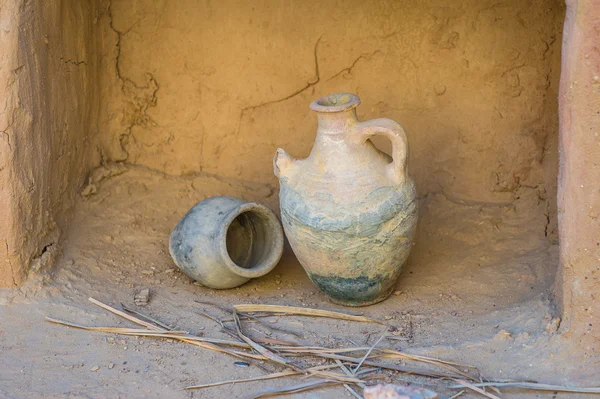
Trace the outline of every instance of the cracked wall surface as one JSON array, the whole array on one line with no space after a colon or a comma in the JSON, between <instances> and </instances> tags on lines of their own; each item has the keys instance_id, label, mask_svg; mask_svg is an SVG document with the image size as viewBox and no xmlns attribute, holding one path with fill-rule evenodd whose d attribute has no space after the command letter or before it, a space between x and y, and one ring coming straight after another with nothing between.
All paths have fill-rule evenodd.
<instances>
[{"instance_id":1,"label":"cracked wall surface","mask_svg":"<svg viewBox=\"0 0 600 399\"><path fill-rule=\"evenodd\" d=\"M64 229L78 191L92 167L109 162L126 162L174 175L204 173L276 185L271 159L278 146L301 158L310 152L316 129L316 118L307 105L318 96L339 91L355 92L363 99L358 111L360 118L390 117L400 122L407 130L411 147L411 169L421 195L440 192L458 202L510 202L524 189L536 190L547 208L547 235L555 234L556 153L557 133L556 102L563 3L539 0L501 2L461 0L448 4L438 1L248 2L238 1L99 0L90 2L0 0L0 84L5 95L0 99L0 265L0 286L18 285L31 265L41 265L60 250L60 231ZM376 141L385 150L389 143Z\"/></svg>"},{"instance_id":2,"label":"cracked wall surface","mask_svg":"<svg viewBox=\"0 0 600 399\"><path fill-rule=\"evenodd\" d=\"M362 119L388 117L399 121L407 130L411 147L411 169L422 195L438 191L463 201L510 202L521 187L538 190L541 198L548 202L548 215L555 214L557 151L557 91L560 62L561 25L564 13L562 2L537 0L500 2L467 0L448 2L431 1L246 2L235 0L221 1L114 0L105 3L107 38L113 45L106 64L112 67L106 88L111 103L106 105L103 114L110 133L102 137L102 158L146 166L169 174L180 175L204 172L253 181L277 183L272 173L271 159L278 146L301 158L309 153L316 130L316 118L307 105L321 95L339 91L355 92L363 101L357 112ZM550 230L554 230L555 221L550 221Z\"/></svg>"},{"instance_id":3,"label":"cracked wall surface","mask_svg":"<svg viewBox=\"0 0 600 399\"><path fill-rule=\"evenodd\" d=\"M99 76L96 50L97 42L94 32L99 13L95 2L70 0L50 1L0 0L0 113L0 287L16 287L23 281L29 269L42 267L60 252L61 231L65 229L76 197L89 170L99 163L98 152L94 150L92 137L97 133L99 102L98 96Z\"/></svg>"}]
</instances>

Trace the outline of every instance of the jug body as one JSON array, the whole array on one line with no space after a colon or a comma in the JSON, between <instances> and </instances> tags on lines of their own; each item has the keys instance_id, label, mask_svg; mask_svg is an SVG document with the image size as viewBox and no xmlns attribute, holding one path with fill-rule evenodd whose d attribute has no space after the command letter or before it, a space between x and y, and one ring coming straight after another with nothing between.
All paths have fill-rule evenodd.
<instances>
[{"instance_id":1,"label":"jug body","mask_svg":"<svg viewBox=\"0 0 600 399\"><path fill-rule=\"evenodd\" d=\"M285 233L295 254L313 283L336 303L348 306L362 306L376 303L386 298L393 290L412 246L417 220L417 197L414 183L406 171L407 149L406 135L400 125L390 119L379 119L363 122L357 121L355 108L360 102L356 96L343 93L324 97L312 103L310 107L318 113L319 127L313 148L308 158L297 161L279 149L274 160L275 174L279 177L281 216ZM389 137L393 145L393 158L375 148L368 138L379 134Z\"/></svg>"}]
</instances>

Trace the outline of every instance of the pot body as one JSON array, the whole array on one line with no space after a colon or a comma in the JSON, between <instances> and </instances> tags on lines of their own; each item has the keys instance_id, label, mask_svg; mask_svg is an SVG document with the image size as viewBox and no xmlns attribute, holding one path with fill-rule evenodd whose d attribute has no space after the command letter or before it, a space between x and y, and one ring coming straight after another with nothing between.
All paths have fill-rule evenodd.
<instances>
[{"instance_id":1,"label":"pot body","mask_svg":"<svg viewBox=\"0 0 600 399\"><path fill-rule=\"evenodd\" d=\"M315 142L309 158L295 160L279 148L274 160L275 174L279 177L281 214L284 229L293 250L312 282L335 302L347 306L362 306L376 303L386 298L392 292L412 246L417 220L417 202L415 186L407 171L407 144L405 132L397 123L388 119L380 119L364 122L357 121L355 107L360 103L356 96L341 93L322 98L312 103L311 108L318 112L319 125ZM393 143L393 162L387 154L377 150L368 139L379 134L387 136Z\"/></svg>"},{"instance_id":2,"label":"pot body","mask_svg":"<svg viewBox=\"0 0 600 399\"><path fill-rule=\"evenodd\" d=\"M207 287L221 289L237 287L252 278L263 276L272 270L281 258L283 247L283 232L277 216L264 205L256 203L247 203L238 198L221 196L207 199L200 202L188 211L172 232L169 245L170 253L175 263L184 273Z\"/></svg>"}]
</instances>

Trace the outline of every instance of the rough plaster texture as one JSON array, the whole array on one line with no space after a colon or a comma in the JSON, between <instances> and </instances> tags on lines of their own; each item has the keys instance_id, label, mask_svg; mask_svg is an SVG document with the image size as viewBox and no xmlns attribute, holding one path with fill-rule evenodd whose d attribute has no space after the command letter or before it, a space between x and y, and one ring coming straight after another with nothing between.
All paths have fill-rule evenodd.
<instances>
[{"instance_id":1,"label":"rough plaster texture","mask_svg":"<svg viewBox=\"0 0 600 399\"><path fill-rule=\"evenodd\" d=\"M600 309L598 298L600 291L600 94L600 3L593 0L570 0L564 29L563 56L560 97L560 143L559 208L561 281L556 285L560 291L558 297L562 297L563 317L562 327L564 336L583 349L575 352L576 356L585 358L598 356Z\"/></svg>"},{"instance_id":2,"label":"rough plaster texture","mask_svg":"<svg viewBox=\"0 0 600 399\"><path fill-rule=\"evenodd\" d=\"M97 130L98 96L98 71L95 53L96 41L94 34L97 12L94 2L70 0L48 1L0 0L0 287L18 286L25 278L28 268L36 268L52 259L59 251L60 232L64 229L77 194L87 173L96 162L96 151L91 151L91 138Z\"/></svg>"},{"instance_id":3,"label":"rough plaster texture","mask_svg":"<svg viewBox=\"0 0 600 399\"><path fill-rule=\"evenodd\" d=\"M75 198L87 173L101 162L122 161L174 175L190 175L165 179L196 179L204 173L226 176L236 189L245 180L266 183L268 201L277 202L269 189L276 184L271 172L271 158L276 147L284 147L297 157L306 156L314 139L316 120L307 107L312 99L334 91L353 91L361 97L360 118L390 117L405 125L412 145L411 168L422 197L433 192L431 210L442 214L421 223L433 233L424 235L423 244L438 234L460 243L449 242L467 282L473 266L467 262L476 251L487 252L491 237L465 233L462 209L497 207L511 208L514 197L535 189L547 216L545 235L553 235L557 140L556 104L563 8L562 1L491 1L357 2L296 2L264 4L235 1L197 3L189 0L52 1L0 0L0 286L18 286L30 265L40 265L58 252L60 231L65 229ZM598 5L593 1L571 1L565 36L561 105L561 279L556 285L564 314L558 339L577 345L568 355L589 360L568 362L553 356L550 366L567 365L572 373L559 370L572 381L597 375L598 310L598 206L598 82ZM520 215L538 220L539 210L491 217L490 225L509 235L496 252L509 256L543 230ZM69 273L80 272L80 285L105 293L105 283L127 269L120 261L105 275L99 266L83 267L105 257L101 244L94 252L76 251L71 255L89 259L64 267L65 295L72 295ZM544 271L518 272L526 265L548 268L555 253L548 251L547 258L536 256L522 264L512 261L509 275L506 260L489 265L490 272L476 275L493 277L496 296L501 297L517 284L525 285ZM175 215L166 207L155 222L136 225L136 218L155 216L153 211L138 215L135 201L129 210L126 228L149 235L148 241L125 252L121 240L114 245L129 258L136 248L148 253L144 265L153 262L164 241L156 241L154 228ZM427 279L441 279L447 267L448 250L433 251L440 273L419 267L402 283L418 292L430 290L431 311L442 306L435 287L452 288ZM110 202L90 230L105 222L103 237L111 243L115 225L107 215L120 209ZM158 203L138 177L114 190L122 193L136 187L146 195L143 206L151 208ZM505 311L516 318L514 326L528 324L531 303L522 301ZM495 354L508 353L507 364L520 355L528 370L532 353L508 345ZM491 298L486 285L472 284L466 299ZM491 308L477 306L485 315L483 323L465 322L461 331L471 331L471 325L486 328ZM138 283L141 263L133 268L127 284ZM188 196L189 203L208 192L203 185ZM22 347L35 349L31 358L44 359L29 338ZM22 321L24 312L18 307L7 323ZM23 329L35 335L41 315ZM73 236L94 247L96 236ZM183 209L186 203L169 193L167 199ZM501 224L495 221L513 216L518 222ZM125 293L114 281L115 298ZM463 252L460 242L469 242L473 247ZM125 226L121 214L111 216ZM538 319L531 333L541 330ZM290 282L305 276L293 275ZM547 292L546 280L540 291Z\"/></svg>"},{"instance_id":4,"label":"rough plaster texture","mask_svg":"<svg viewBox=\"0 0 600 399\"><path fill-rule=\"evenodd\" d=\"M358 112L360 118L389 117L399 121L408 132L411 149L411 170L421 194L439 192L464 201L505 202L513 200L513 192L522 186L537 187L543 199L555 197L557 121L556 109L563 5L561 1L515 0L504 2L466 0L447 3L430 1L251 2L230 0L215 2L141 0L135 2L115 0L108 7L112 31L107 40L115 42L115 73L108 71L119 83L105 85L113 102L106 107L109 134L102 136L103 158L121 160L176 175L204 172L259 182L274 182L270 161L277 147L287 148L293 156L307 156L316 133L316 117L308 109L308 104L321 95L339 91L355 92L364 101Z\"/></svg>"},{"instance_id":5,"label":"rough plaster texture","mask_svg":"<svg viewBox=\"0 0 600 399\"><path fill-rule=\"evenodd\" d=\"M547 214L553 215L556 166L556 100L562 8L561 1L539 1L495 3L466 0L443 6L438 2L305 2L275 3L164 1L153 0L43 3L2 0L2 83L7 94L3 100L1 154L2 214L1 286L19 284L33 258L56 252L60 228L67 220L76 193L89 169L101 162L122 161L177 175L204 173L275 185L270 163L276 147L283 147L299 158L308 154L316 131L316 119L306 106L319 95L342 90L357 93L364 101L358 112L360 118L389 117L402 123L408 132L411 148L411 170L421 195L439 191L458 201L508 203L521 187L533 188L547 204ZM554 232L551 216L545 232Z\"/></svg>"}]
</instances>

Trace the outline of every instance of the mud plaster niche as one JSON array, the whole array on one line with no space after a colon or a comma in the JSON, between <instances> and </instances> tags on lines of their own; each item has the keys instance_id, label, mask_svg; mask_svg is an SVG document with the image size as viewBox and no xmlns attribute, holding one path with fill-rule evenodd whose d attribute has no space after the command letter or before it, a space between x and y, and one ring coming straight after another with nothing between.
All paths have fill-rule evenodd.
<instances>
[{"instance_id":1,"label":"mud plaster niche","mask_svg":"<svg viewBox=\"0 0 600 399\"><path fill-rule=\"evenodd\" d=\"M19 287L29 270L38 268L58 255L76 203L102 189L99 182L116 167L176 178L205 176L250 187L262 185L275 208L277 185L270 160L278 146L301 158L309 153L316 129L316 119L307 106L316 97L342 90L360 96L359 119L386 117L399 121L407 132L411 148L410 173L415 177L421 199L438 198L447 205L523 207L536 227L536 236L555 249L557 241L558 96L564 4L560 1L406 1L272 2L164 0L53 1L0 0L0 82L3 94L0 105L0 286ZM552 281L559 261L556 251L552 261L541 265ZM386 151L389 143L379 141L375 143ZM427 252L427 240L421 241L422 251Z\"/></svg>"},{"instance_id":2,"label":"mud plaster niche","mask_svg":"<svg viewBox=\"0 0 600 399\"><path fill-rule=\"evenodd\" d=\"M64 227L75 196L90 170L101 163L120 162L174 175L204 173L276 185L270 160L277 146L297 156L307 156L315 135L316 119L306 108L312 99L331 92L348 91L359 95L363 104L358 111L360 118L389 117L401 122L408 133L411 147L410 164L422 198L435 192L465 203L508 203L522 190L535 190L546 207L547 235L554 237L557 157L557 97L563 5L560 1L494 2L464 1L447 4L438 1L414 2L295 2L273 3L125 0L86 2L63 0L52 4L3 0L3 82L6 93L2 128L3 192L5 207L3 262L11 258L15 284L23 280L28 264L47 246L58 241L59 230Z\"/></svg>"},{"instance_id":3,"label":"mud plaster niche","mask_svg":"<svg viewBox=\"0 0 600 399\"><path fill-rule=\"evenodd\" d=\"M36 269L51 262L59 251L59 243L87 174L99 161L93 138L98 133L99 113L99 68L101 51L96 38L101 5L91 1L37 1L1 0L0 5L0 286L11 287L21 285L30 269Z\"/></svg>"}]
</instances>

